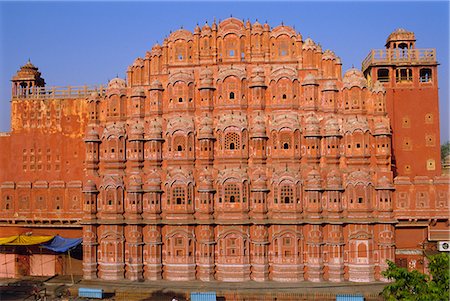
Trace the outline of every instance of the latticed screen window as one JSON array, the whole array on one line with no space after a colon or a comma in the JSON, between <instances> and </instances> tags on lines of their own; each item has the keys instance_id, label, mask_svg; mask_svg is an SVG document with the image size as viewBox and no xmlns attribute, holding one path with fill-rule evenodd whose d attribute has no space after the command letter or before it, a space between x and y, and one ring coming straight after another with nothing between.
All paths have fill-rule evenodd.
<instances>
[{"instance_id":1,"label":"latticed screen window","mask_svg":"<svg viewBox=\"0 0 450 301\"><path fill-rule=\"evenodd\" d=\"M226 252L227 256L233 256L237 255L237 239L235 238L228 238L227 241L227 247Z\"/></svg>"},{"instance_id":2,"label":"latticed screen window","mask_svg":"<svg viewBox=\"0 0 450 301\"><path fill-rule=\"evenodd\" d=\"M293 196L294 196L292 187L288 185L284 185L282 186L281 187L281 202L287 204L293 203Z\"/></svg>"},{"instance_id":3,"label":"latticed screen window","mask_svg":"<svg viewBox=\"0 0 450 301\"><path fill-rule=\"evenodd\" d=\"M184 90L182 85L181 84L177 84L174 89L175 93L175 97L178 102L183 102L184 100Z\"/></svg>"},{"instance_id":4,"label":"latticed screen window","mask_svg":"<svg viewBox=\"0 0 450 301\"><path fill-rule=\"evenodd\" d=\"M236 97L236 92L237 86L236 88L236 84L233 80L233 82L228 82L226 86L227 88L228 99L230 100L234 100Z\"/></svg>"},{"instance_id":5,"label":"latticed screen window","mask_svg":"<svg viewBox=\"0 0 450 301\"><path fill-rule=\"evenodd\" d=\"M185 55L184 54L184 47L182 46L177 46L176 49L176 58L177 60L182 61L183 60Z\"/></svg>"},{"instance_id":6,"label":"latticed screen window","mask_svg":"<svg viewBox=\"0 0 450 301\"><path fill-rule=\"evenodd\" d=\"M174 187L172 191L172 196L175 203L176 204L180 205L181 204L185 204L185 189L182 187Z\"/></svg>"},{"instance_id":7,"label":"latticed screen window","mask_svg":"<svg viewBox=\"0 0 450 301\"><path fill-rule=\"evenodd\" d=\"M239 134L234 132L230 132L232 133L227 133L225 137L225 149L230 150L240 149L240 143Z\"/></svg>"},{"instance_id":8,"label":"latticed screen window","mask_svg":"<svg viewBox=\"0 0 450 301\"><path fill-rule=\"evenodd\" d=\"M174 147L175 151L184 151L186 148L186 141L185 137L181 136L176 136L174 139Z\"/></svg>"},{"instance_id":9,"label":"latticed screen window","mask_svg":"<svg viewBox=\"0 0 450 301\"><path fill-rule=\"evenodd\" d=\"M281 41L279 44L279 56L286 56L288 55L289 43L288 41Z\"/></svg>"},{"instance_id":10,"label":"latticed screen window","mask_svg":"<svg viewBox=\"0 0 450 301\"><path fill-rule=\"evenodd\" d=\"M285 100L287 99L288 93L288 83L282 80L281 80L279 84L278 85L278 91L280 99Z\"/></svg>"},{"instance_id":11,"label":"latticed screen window","mask_svg":"<svg viewBox=\"0 0 450 301\"><path fill-rule=\"evenodd\" d=\"M225 202L233 203L241 201L240 200L240 190L237 184L229 184L225 185Z\"/></svg>"},{"instance_id":12,"label":"latticed screen window","mask_svg":"<svg viewBox=\"0 0 450 301\"><path fill-rule=\"evenodd\" d=\"M280 145L281 149L285 149L286 150L291 148L291 137L290 133L284 132L282 132L279 136L280 141Z\"/></svg>"}]
</instances>

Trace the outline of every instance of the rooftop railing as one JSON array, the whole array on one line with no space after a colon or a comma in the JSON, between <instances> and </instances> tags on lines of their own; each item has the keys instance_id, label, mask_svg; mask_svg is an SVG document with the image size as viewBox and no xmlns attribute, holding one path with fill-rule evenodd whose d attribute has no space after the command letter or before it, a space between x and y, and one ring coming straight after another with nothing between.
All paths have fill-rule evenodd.
<instances>
[{"instance_id":1,"label":"rooftop railing","mask_svg":"<svg viewBox=\"0 0 450 301\"><path fill-rule=\"evenodd\" d=\"M51 99L67 99L84 98L89 96L94 92L98 92L101 96L106 94L107 85L100 85L98 86L76 86L56 87L58 86L50 87L19 87L16 92L11 96L14 98L28 98Z\"/></svg>"},{"instance_id":2,"label":"rooftop railing","mask_svg":"<svg viewBox=\"0 0 450 301\"><path fill-rule=\"evenodd\" d=\"M436 54L435 49L401 49L397 48L395 49L380 49L372 50L362 63L362 70L365 71L370 65L377 64L388 64L411 63L436 63Z\"/></svg>"}]
</instances>

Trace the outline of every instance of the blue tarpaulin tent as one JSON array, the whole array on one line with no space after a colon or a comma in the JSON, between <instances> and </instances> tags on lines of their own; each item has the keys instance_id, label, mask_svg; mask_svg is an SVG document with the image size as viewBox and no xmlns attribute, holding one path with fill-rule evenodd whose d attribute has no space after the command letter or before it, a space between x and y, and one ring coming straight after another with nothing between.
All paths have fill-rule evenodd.
<instances>
[{"instance_id":1,"label":"blue tarpaulin tent","mask_svg":"<svg viewBox=\"0 0 450 301\"><path fill-rule=\"evenodd\" d=\"M41 246L47 249L51 250L55 252L63 253L81 244L82 240L81 238L74 239L68 238L64 238L58 235L54 237L54 238L51 242L43 244Z\"/></svg>"}]
</instances>

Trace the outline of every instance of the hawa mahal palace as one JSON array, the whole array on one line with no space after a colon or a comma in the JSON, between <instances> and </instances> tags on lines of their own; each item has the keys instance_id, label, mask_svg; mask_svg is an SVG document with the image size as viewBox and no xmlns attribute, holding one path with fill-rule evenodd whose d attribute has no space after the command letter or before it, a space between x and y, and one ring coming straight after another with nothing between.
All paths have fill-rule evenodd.
<instances>
[{"instance_id":1,"label":"hawa mahal palace","mask_svg":"<svg viewBox=\"0 0 450 301\"><path fill-rule=\"evenodd\" d=\"M56 235L83 239L80 253L68 269L68 253L56 253L34 246L0 245L0 277L77 273L86 279L129 280L273 281L296 282L300 281L365 282L384 280L381 273L389 260L412 269L426 269L425 251L435 250L440 241L449 239L449 177L441 171L440 154L437 63L435 49L417 49L414 33L399 29L390 34L383 49L371 50L359 69L353 68L342 74L340 57L285 25L272 28L268 25L230 18L216 24L198 26L191 32L180 28L128 67L126 79L114 78L104 87L47 87L37 67L28 62L12 77L11 131L0 135L0 238L15 235L35 236Z\"/></svg>"}]
</instances>

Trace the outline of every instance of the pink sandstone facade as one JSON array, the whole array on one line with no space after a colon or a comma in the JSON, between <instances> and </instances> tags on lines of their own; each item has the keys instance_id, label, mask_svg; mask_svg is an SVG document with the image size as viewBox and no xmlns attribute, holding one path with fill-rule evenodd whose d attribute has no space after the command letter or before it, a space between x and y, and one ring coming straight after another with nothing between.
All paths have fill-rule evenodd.
<instances>
[{"instance_id":1,"label":"pink sandstone facade","mask_svg":"<svg viewBox=\"0 0 450 301\"><path fill-rule=\"evenodd\" d=\"M389 37L386 49L372 51L363 63L363 71L352 69L342 75L340 57L284 25L274 27L229 18L221 23L196 27L193 33L181 28L128 67L126 80L115 78L106 87L69 89L47 88L38 70L29 62L12 78L12 131L0 137L0 190L1 196L0 237L28 232L38 235L60 234L69 237L83 237L83 259L73 269L88 279L172 280L269 281L343 281L366 282L385 279L380 274L389 259L419 270L424 268L423 250L436 248L436 241L448 239L449 178L440 174L437 64L435 50L415 49L415 34L399 29ZM37 269L45 256L53 256L60 265L46 267L47 273L67 273L65 254L25 254L2 246L0 277L18 277ZM419 105L426 99L428 106Z\"/></svg>"}]
</instances>

